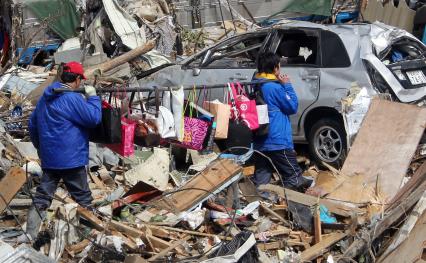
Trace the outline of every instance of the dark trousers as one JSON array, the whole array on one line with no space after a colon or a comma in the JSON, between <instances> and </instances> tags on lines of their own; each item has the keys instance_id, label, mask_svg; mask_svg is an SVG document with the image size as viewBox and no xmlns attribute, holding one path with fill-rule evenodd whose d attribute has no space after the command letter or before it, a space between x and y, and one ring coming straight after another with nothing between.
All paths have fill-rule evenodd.
<instances>
[{"instance_id":1,"label":"dark trousers","mask_svg":"<svg viewBox=\"0 0 426 263\"><path fill-rule=\"evenodd\" d=\"M262 151L263 154L270 158L273 163L283 178L282 179L285 186L289 188L297 188L300 184L299 180L302 174L302 171L297 162L296 156L296 152L293 150L279 150L275 151ZM258 186L262 184L267 184L270 182L272 174L275 170L271 164L269 160L257 153L255 153L255 171L253 179L254 183Z\"/></svg>"},{"instance_id":2,"label":"dark trousers","mask_svg":"<svg viewBox=\"0 0 426 263\"><path fill-rule=\"evenodd\" d=\"M59 181L62 179L68 191L73 199L80 205L84 207L90 207L93 199L89 187L87 180L87 176L86 167L79 167L77 168L60 170L44 169L40 184L37 188L35 197L34 198L34 205L40 210L45 210L50 207L53 197L58 185Z\"/></svg>"}]
</instances>

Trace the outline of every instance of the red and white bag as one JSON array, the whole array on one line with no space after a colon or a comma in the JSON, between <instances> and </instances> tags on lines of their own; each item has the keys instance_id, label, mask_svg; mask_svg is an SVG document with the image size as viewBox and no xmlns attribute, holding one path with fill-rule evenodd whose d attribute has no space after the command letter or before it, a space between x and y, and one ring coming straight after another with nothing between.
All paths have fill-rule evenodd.
<instances>
[{"instance_id":1,"label":"red and white bag","mask_svg":"<svg viewBox=\"0 0 426 263\"><path fill-rule=\"evenodd\" d=\"M231 119L239 121L243 123L248 126L251 130L255 130L259 128L258 113L257 114L256 101L254 100L250 100L242 86L237 82L237 89L233 83L228 83L228 89L229 103L231 106Z\"/></svg>"}]
</instances>

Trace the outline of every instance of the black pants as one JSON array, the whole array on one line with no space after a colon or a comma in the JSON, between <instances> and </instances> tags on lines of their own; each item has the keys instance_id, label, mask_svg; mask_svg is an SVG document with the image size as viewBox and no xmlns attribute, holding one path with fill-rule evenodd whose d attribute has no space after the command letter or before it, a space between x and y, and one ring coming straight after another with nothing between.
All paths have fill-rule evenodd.
<instances>
[{"instance_id":1,"label":"black pants","mask_svg":"<svg viewBox=\"0 0 426 263\"><path fill-rule=\"evenodd\" d=\"M270 158L280 174L281 174L284 185L289 188L296 188L300 185L299 180L302 174L302 171L297 162L296 156L296 152L293 150L279 150L277 151L262 151L262 153ZM268 184L270 181L273 172L275 171L269 160L257 153L255 153L255 173L253 179L254 183L258 186L262 184Z\"/></svg>"},{"instance_id":2,"label":"black pants","mask_svg":"<svg viewBox=\"0 0 426 263\"><path fill-rule=\"evenodd\" d=\"M73 199L80 205L84 207L90 206L93 199L89 187L87 180L87 173L85 167L72 168L74 169L57 170L47 169L43 170L43 175L42 175L40 184L37 188L35 197L34 198L34 204L37 208L41 210L45 210L50 207L54 194L57 188L58 183L62 179L68 191Z\"/></svg>"}]
</instances>

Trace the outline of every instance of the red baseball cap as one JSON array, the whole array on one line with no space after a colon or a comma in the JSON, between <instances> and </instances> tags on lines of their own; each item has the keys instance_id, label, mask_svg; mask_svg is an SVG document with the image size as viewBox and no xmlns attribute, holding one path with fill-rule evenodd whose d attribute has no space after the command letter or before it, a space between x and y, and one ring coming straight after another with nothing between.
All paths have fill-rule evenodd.
<instances>
[{"instance_id":1,"label":"red baseball cap","mask_svg":"<svg viewBox=\"0 0 426 263\"><path fill-rule=\"evenodd\" d=\"M74 61L73 61L66 63L64 66L64 72L68 72L80 75L83 79L87 79L84 74L84 69L81 63Z\"/></svg>"}]
</instances>

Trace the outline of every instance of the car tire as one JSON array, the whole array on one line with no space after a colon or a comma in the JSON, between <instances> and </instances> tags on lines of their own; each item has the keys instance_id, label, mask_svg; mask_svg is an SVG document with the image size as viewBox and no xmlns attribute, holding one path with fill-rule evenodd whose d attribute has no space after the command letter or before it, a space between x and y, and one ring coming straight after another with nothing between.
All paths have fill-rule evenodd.
<instances>
[{"instance_id":1,"label":"car tire","mask_svg":"<svg viewBox=\"0 0 426 263\"><path fill-rule=\"evenodd\" d=\"M309 132L308 139L310 155L313 160L317 165L322 166L323 162L333 166L334 167L339 168L342 166L347 153L347 148L346 133L343 124L337 120L329 118L325 118L315 122Z\"/></svg>"}]
</instances>

